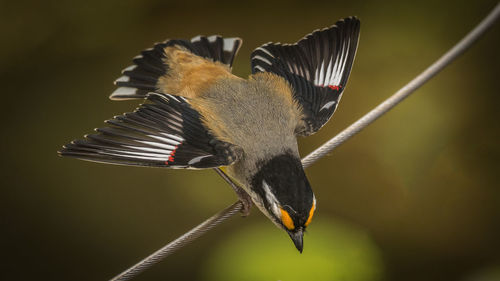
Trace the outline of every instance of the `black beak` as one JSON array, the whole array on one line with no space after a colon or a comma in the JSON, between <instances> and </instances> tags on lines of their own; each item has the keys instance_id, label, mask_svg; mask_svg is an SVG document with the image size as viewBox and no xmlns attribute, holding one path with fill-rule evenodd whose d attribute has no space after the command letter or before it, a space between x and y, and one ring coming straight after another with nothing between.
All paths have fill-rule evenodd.
<instances>
[{"instance_id":1,"label":"black beak","mask_svg":"<svg viewBox=\"0 0 500 281\"><path fill-rule=\"evenodd\" d=\"M295 246L300 253L302 253L303 249L303 230L301 229L299 229L294 232L290 232L290 230L288 233L292 240Z\"/></svg>"}]
</instances>

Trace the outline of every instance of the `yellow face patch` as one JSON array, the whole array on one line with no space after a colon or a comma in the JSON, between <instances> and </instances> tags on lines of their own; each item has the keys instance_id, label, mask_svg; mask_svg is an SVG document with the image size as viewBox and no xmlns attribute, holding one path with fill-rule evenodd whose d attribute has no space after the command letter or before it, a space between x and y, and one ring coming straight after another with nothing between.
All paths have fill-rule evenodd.
<instances>
[{"instance_id":1,"label":"yellow face patch","mask_svg":"<svg viewBox=\"0 0 500 281\"><path fill-rule=\"evenodd\" d=\"M288 212L281 208L280 207L281 215L281 220L284 226L289 230L293 230L295 227L293 221L288 213Z\"/></svg>"},{"instance_id":2,"label":"yellow face patch","mask_svg":"<svg viewBox=\"0 0 500 281\"><path fill-rule=\"evenodd\" d=\"M315 207L315 203L317 202L313 201L313 204L310 210L308 219L307 220L305 224L306 228L309 225L312 220L316 206Z\"/></svg>"}]
</instances>

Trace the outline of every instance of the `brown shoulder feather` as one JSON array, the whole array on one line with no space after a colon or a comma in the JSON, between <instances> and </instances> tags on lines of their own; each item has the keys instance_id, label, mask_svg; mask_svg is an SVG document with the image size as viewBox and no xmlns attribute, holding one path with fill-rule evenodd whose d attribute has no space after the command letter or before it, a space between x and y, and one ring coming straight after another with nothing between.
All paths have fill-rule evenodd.
<instances>
[{"instance_id":1,"label":"brown shoulder feather","mask_svg":"<svg viewBox=\"0 0 500 281\"><path fill-rule=\"evenodd\" d=\"M230 71L229 67L219 62L214 62L196 55L178 46L165 47L165 56L164 61L169 66L169 70L166 74L159 78L157 85L161 92L177 95L189 98L193 98L199 96L204 92L219 79L233 76Z\"/></svg>"}]
</instances>

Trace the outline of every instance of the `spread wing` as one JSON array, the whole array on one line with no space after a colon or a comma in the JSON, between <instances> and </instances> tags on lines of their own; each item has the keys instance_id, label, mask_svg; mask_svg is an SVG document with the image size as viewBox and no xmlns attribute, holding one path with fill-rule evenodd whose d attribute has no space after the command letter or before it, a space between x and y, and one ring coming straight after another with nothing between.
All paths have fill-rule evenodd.
<instances>
[{"instance_id":1,"label":"spread wing","mask_svg":"<svg viewBox=\"0 0 500 281\"><path fill-rule=\"evenodd\" d=\"M357 48L360 26L359 20L353 16L339 21L334 25L328 28L315 31L294 44L268 43L254 50L251 56L252 72L271 72L284 78L291 85L294 97L302 106L305 115L304 120L304 126L296 128L296 134L306 136L314 133L322 127L332 116L339 102L346 85L352 66Z\"/></svg>"},{"instance_id":2,"label":"spread wing","mask_svg":"<svg viewBox=\"0 0 500 281\"><path fill-rule=\"evenodd\" d=\"M144 104L131 113L126 113L106 121L108 127L96 129L97 133L88 135L82 140L76 140L65 146L59 153L63 156L68 156L90 161L124 165L182 168L208 168L229 165L238 159L242 153L240 147L219 140L213 137L204 126L200 120L200 114L190 106L188 101L181 97L155 93L149 93L146 98L153 103Z\"/></svg>"},{"instance_id":3,"label":"spread wing","mask_svg":"<svg viewBox=\"0 0 500 281\"><path fill-rule=\"evenodd\" d=\"M161 92L159 82L161 77L169 76L170 66L165 50L169 47L176 47L185 50L194 55L212 62L217 62L230 68L237 53L242 43L241 38L224 38L218 35L208 36L196 36L190 40L178 39L167 40L164 42L155 44L154 47L145 50L133 59L134 64L129 66L122 71L122 76L115 80L115 84L119 87L111 94L110 99L115 100L137 99L143 98L150 92ZM173 95L178 93L169 93Z\"/></svg>"}]
</instances>

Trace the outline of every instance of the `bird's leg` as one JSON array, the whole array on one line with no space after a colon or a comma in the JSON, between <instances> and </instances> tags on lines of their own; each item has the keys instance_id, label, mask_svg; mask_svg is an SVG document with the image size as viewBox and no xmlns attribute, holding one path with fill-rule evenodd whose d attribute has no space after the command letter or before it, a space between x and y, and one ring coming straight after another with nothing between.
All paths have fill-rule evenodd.
<instances>
[{"instance_id":1,"label":"bird's leg","mask_svg":"<svg viewBox=\"0 0 500 281\"><path fill-rule=\"evenodd\" d=\"M214 168L215 171L231 186L236 193L239 199L239 200L242 204L242 211L241 209L242 216L248 216L250 213L250 208L251 208L253 204L251 198L246 191L233 182L231 178L224 173L220 168Z\"/></svg>"},{"instance_id":2,"label":"bird's leg","mask_svg":"<svg viewBox=\"0 0 500 281\"><path fill-rule=\"evenodd\" d=\"M232 186L236 193L239 199L242 204L242 208L241 212L242 216L246 217L247 216L250 214L250 210L253 204L251 198L246 191L245 191L240 187L236 185L234 183L230 186Z\"/></svg>"}]
</instances>

